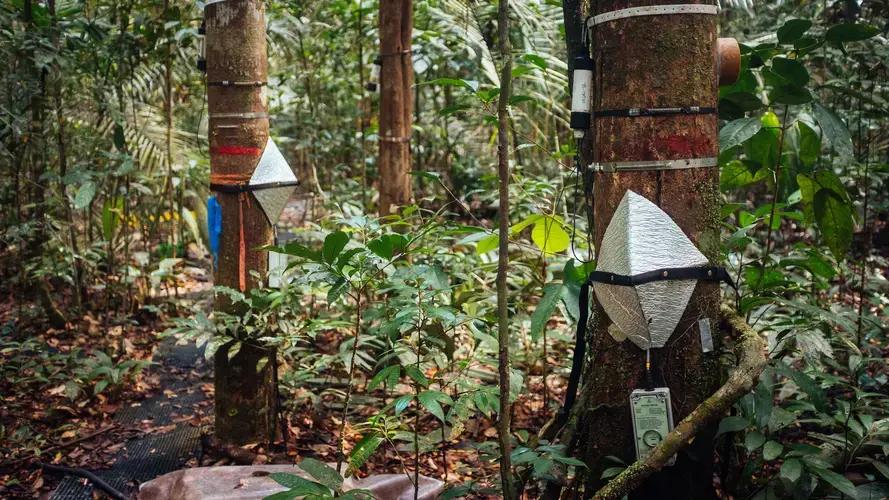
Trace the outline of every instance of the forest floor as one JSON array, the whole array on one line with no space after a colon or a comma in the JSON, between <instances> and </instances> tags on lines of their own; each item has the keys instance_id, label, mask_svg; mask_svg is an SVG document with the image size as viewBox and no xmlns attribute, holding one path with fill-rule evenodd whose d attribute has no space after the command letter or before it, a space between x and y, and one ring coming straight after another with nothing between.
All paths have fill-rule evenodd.
<instances>
[{"instance_id":1,"label":"forest floor","mask_svg":"<svg viewBox=\"0 0 889 500\"><path fill-rule=\"evenodd\" d=\"M135 458L169 452L145 444L174 440L183 428L200 429L202 444L212 443L213 404L212 363L180 364L168 362L172 339L161 339L158 334L167 328L169 317L211 308L210 260L195 249L179 267L175 287L145 301L154 305L129 315L108 305L105 314L89 313L70 320L64 331L46 327L37 307L6 289L0 308L0 391L5 401L0 411L0 498L50 498L63 478L32 467L39 462L98 471L113 484L134 492L139 482L155 477L142 472L123 479ZM321 386L282 392L285 403L286 443L258 444L217 453L186 439L178 450L177 465L164 464L155 475L173 468L239 464L294 463L308 457L335 463L342 404L340 397ZM422 474L457 485L471 480L490 485L499 484L499 467L480 444L496 442L495 420L483 417L472 419L451 436L432 415L424 415L419 430L428 444L417 460ZM513 406L513 429L521 436L534 435L546 422L563 397L567 367L567 336L552 341L548 359L530 361L532 375L526 382L526 390ZM416 457L408 445L383 445L357 473L358 477L386 473L399 474L414 470ZM357 424L375 415L389 401L380 390L368 397L358 398L350 411L349 424ZM319 333L317 351L336 353L347 334L335 330ZM115 372L115 381L97 392L95 352L108 354L106 377ZM66 479L64 484L65 499L79 498L75 492L85 480ZM361 438L361 430L349 425L345 437L347 451ZM547 406L544 401L541 367L544 361L549 368ZM149 365L137 375L122 367L134 360ZM332 368L316 378L333 381L342 379L342 372ZM305 212L289 207L285 219L301 222ZM361 378L356 384L366 386L368 379ZM70 301L70 292L62 289L64 297Z\"/></svg>"}]
</instances>

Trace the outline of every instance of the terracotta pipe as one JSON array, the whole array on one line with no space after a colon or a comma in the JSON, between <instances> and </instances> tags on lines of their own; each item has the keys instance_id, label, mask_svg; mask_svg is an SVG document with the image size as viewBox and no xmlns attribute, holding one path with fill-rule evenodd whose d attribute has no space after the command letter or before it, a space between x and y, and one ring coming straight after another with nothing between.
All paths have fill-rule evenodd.
<instances>
[{"instance_id":1,"label":"terracotta pipe","mask_svg":"<svg viewBox=\"0 0 889 500\"><path fill-rule=\"evenodd\" d=\"M737 39L732 38L718 38L717 61L718 85L721 86L732 85L737 81L740 71L741 64L740 49Z\"/></svg>"}]
</instances>

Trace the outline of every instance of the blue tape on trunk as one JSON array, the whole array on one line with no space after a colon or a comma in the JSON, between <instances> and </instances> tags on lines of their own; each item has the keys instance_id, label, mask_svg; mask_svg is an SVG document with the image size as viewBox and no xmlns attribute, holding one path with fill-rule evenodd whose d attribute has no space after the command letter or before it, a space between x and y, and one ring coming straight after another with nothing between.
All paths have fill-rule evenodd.
<instances>
[{"instance_id":1,"label":"blue tape on trunk","mask_svg":"<svg viewBox=\"0 0 889 500\"><path fill-rule=\"evenodd\" d=\"M220 240L222 228L222 212L221 207L217 200L214 196L210 196L207 201L207 208L208 226L210 246L211 251L214 257L213 262L214 267L218 267L218 257L220 246Z\"/></svg>"}]
</instances>

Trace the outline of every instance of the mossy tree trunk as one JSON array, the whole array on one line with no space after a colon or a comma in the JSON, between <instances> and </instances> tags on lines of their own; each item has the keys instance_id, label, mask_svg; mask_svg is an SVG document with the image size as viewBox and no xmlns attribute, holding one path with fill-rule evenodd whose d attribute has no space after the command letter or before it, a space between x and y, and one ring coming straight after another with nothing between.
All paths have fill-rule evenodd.
<instances>
[{"instance_id":1,"label":"mossy tree trunk","mask_svg":"<svg viewBox=\"0 0 889 500\"><path fill-rule=\"evenodd\" d=\"M266 82L267 76L266 25L263 0L229 0L208 5L205 10L208 95L211 177L228 184L249 179L266 145L270 130L266 104L261 87L251 85L233 86L212 85L213 82ZM260 371L256 368L261 359L276 354L245 339L236 355L229 358L230 344L218 350L215 356L215 394L216 436L224 442L242 444L269 441L274 435L275 388L272 370L275 363L268 361ZM259 284L250 271L266 276L268 269L268 252L253 250L274 242L271 225L252 194L214 192L222 210L222 230L217 268L214 277L214 284L240 290L243 276L246 291ZM225 296L219 295L216 302L216 309L236 314L241 312L232 306ZM241 262L242 247L246 258Z\"/></svg>"},{"instance_id":2,"label":"mossy tree trunk","mask_svg":"<svg viewBox=\"0 0 889 500\"><path fill-rule=\"evenodd\" d=\"M595 110L703 106L717 106L716 17L711 15L660 15L624 18L600 24L591 31L592 55L596 61ZM591 353L583 379L583 388L571 415L571 448L590 466L584 485L585 496L590 497L605 483L600 478L604 469L615 465L604 458L613 454L630 463L636 459L629 403L630 391L641 387L646 353L629 341L618 342L607 332L611 322L599 304L594 302L590 335ZM586 174L587 190L592 191L595 243L598 248L611 217L625 193L630 189L654 202L671 217L713 264L719 262L719 211L718 167L667 171L646 171ZM716 115L678 115L659 117L598 117L580 149L583 166L594 162L660 160L715 157L718 153ZM674 421L678 423L719 387L720 371L716 353L703 354L697 320L707 317L715 322L720 307L720 287L713 283L699 283L676 330L665 347L651 352L657 385L671 389ZM631 498L714 498L712 433L703 433L689 451L681 453L676 464L654 475L632 494ZM565 1L569 54L572 60L583 47L578 44L580 22L584 17L631 7L691 2L635 0L601 0L594 2Z\"/></svg>"},{"instance_id":3,"label":"mossy tree trunk","mask_svg":"<svg viewBox=\"0 0 889 500\"><path fill-rule=\"evenodd\" d=\"M380 78L380 97L379 138L380 143L379 174L379 215L384 216L394 213L393 207L408 205L411 200L411 163L410 140L412 128L412 108L411 89L413 81L412 55L411 51L413 23L412 10L412 0L381 0L379 24L382 64Z\"/></svg>"}]
</instances>

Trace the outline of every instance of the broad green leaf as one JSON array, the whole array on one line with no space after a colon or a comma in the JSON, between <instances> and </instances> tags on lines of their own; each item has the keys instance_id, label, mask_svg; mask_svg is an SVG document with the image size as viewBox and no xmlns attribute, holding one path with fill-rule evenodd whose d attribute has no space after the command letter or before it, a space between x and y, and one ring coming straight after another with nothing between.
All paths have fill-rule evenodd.
<instances>
[{"instance_id":1,"label":"broad green leaf","mask_svg":"<svg viewBox=\"0 0 889 500\"><path fill-rule=\"evenodd\" d=\"M520 222L510 227L510 234L515 235L538 221L544 217L544 215L538 214L531 214L524 219Z\"/></svg>"},{"instance_id":2,"label":"broad green leaf","mask_svg":"<svg viewBox=\"0 0 889 500\"><path fill-rule=\"evenodd\" d=\"M827 413L828 409L827 397L824 391L818 383L806 374L798 370L793 368L782 361L774 364L771 368L774 372L791 380L798 385L803 392L808 395L809 399L819 412ZM778 409L776 407L773 411Z\"/></svg>"},{"instance_id":3,"label":"broad green leaf","mask_svg":"<svg viewBox=\"0 0 889 500\"><path fill-rule=\"evenodd\" d=\"M797 60L781 57L772 59L772 72L783 78L796 87L803 87L809 82L809 74L804 65Z\"/></svg>"},{"instance_id":4,"label":"broad green leaf","mask_svg":"<svg viewBox=\"0 0 889 500\"><path fill-rule=\"evenodd\" d=\"M722 167L720 177L720 187L723 192L728 191L754 182L754 175L744 163L738 160L734 160Z\"/></svg>"},{"instance_id":5,"label":"broad green leaf","mask_svg":"<svg viewBox=\"0 0 889 500\"><path fill-rule=\"evenodd\" d=\"M606 479L614 477L618 475L626 469L626 467L611 467L602 472L601 479Z\"/></svg>"},{"instance_id":6,"label":"broad green leaf","mask_svg":"<svg viewBox=\"0 0 889 500\"><path fill-rule=\"evenodd\" d=\"M574 458L560 455L556 454L552 454L551 458L556 461L567 465L571 465L579 467L587 468L586 464L582 461Z\"/></svg>"},{"instance_id":7,"label":"broad green leaf","mask_svg":"<svg viewBox=\"0 0 889 500\"><path fill-rule=\"evenodd\" d=\"M745 438L744 445L748 452L751 452L757 449L761 446L766 442L766 437L758 432L748 432Z\"/></svg>"},{"instance_id":8,"label":"broad green leaf","mask_svg":"<svg viewBox=\"0 0 889 500\"><path fill-rule=\"evenodd\" d=\"M117 197L112 199L106 199L103 206L102 220L103 234L106 241L111 241L123 213L124 203L124 199L120 197Z\"/></svg>"},{"instance_id":9,"label":"broad green leaf","mask_svg":"<svg viewBox=\"0 0 889 500\"><path fill-rule=\"evenodd\" d=\"M356 470L361 468L383 441L383 437L376 432L372 432L363 436L351 451L349 458L349 462L351 469Z\"/></svg>"},{"instance_id":10,"label":"broad green leaf","mask_svg":"<svg viewBox=\"0 0 889 500\"><path fill-rule=\"evenodd\" d=\"M332 490L337 490L342 486L344 479L335 469L315 459L307 458L298 464L299 468L311 475L316 480L323 485Z\"/></svg>"},{"instance_id":11,"label":"broad green leaf","mask_svg":"<svg viewBox=\"0 0 889 500\"><path fill-rule=\"evenodd\" d=\"M832 27L825 33L825 40L829 42L849 42L866 40L879 34L880 30L878 27L851 23L842 23Z\"/></svg>"},{"instance_id":12,"label":"broad green leaf","mask_svg":"<svg viewBox=\"0 0 889 500\"><path fill-rule=\"evenodd\" d=\"M524 95L516 95L510 97L509 102L509 106L514 106L519 104L523 102L529 102L527 101L537 102L537 100L532 97Z\"/></svg>"},{"instance_id":13,"label":"broad green leaf","mask_svg":"<svg viewBox=\"0 0 889 500\"><path fill-rule=\"evenodd\" d=\"M744 144L744 150L745 154L749 160L762 165L768 169L774 170L777 166L778 162L778 151L780 147L779 139L773 131L769 129L763 128Z\"/></svg>"},{"instance_id":14,"label":"broad green leaf","mask_svg":"<svg viewBox=\"0 0 889 500\"><path fill-rule=\"evenodd\" d=\"M536 341L542 334L548 322L558 305L565 292L565 285L561 283L550 283L544 287L544 297L538 304L531 316L531 333L532 341Z\"/></svg>"},{"instance_id":15,"label":"broad green leaf","mask_svg":"<svg viewBox=\"0 0 889 500\"><path fill-rule=\"evenodd\" d=\"M815 117L824 134L828 139L836 152L843 156L849 157L853 157L853 148L851 135L845 123L834 111L827 108L815 102L812 106Z\"/></svg>"},{"instance_id":16,"label":"broad green leaf","mask_svg":"<svg viewBox=\"0 0 889 500\"><path fill-rule=\"evenodd\" d=\"M739 145L755 135L762 127L762 123L758 117L752 118L743 118L730 122L719 131L719 143L720 151Z\"/></svg>"},{"instance_id":17,"label":"broad green leaf","mask_svg":"<svg viewBox=\"0 0 889 500\"><path fill-rule=\"evenodd\" d=\"M429 382L428 378L424 375L420 369L413 365L405 367L405 371L408 376L421 386L425 387L429 387Z\"/></svg>"},{"instance_id":18,"label":"broad green leaf","mask_svg":"<svg viewBox=\"0 0 889 500\"><path fill-rule=\"evenodd\" d=\"M808 89L791 84L787 84L778 87L769 92L769 98L773 103L777 103L791 105L799 105L806 104L813 101L814 97Z\"/></svg>"},{"instance_id":19,"label":"broad green leaf","mask_svg":"<svg viewBox=\"0 0 889 500\"><path fill-rule=\"evenodd\" d=\"M722 419L719 425L718 431L716 436L731 432L736 432L747 428L752 424L741 416L729 416Z\"/></svg>"},{"instance_id":20,"label":"broad green leaf","mask_svg":"<svg viewBox=\"0 0 889 500\"><path fill-rule=\"evenodd\" d=\"M771 441L766 442L763 451L763 458L767 461L773 460L779 457L783 451L783 445L775 441L769 440Z\"/></svg>"},{"instance_id":21,"label":"broad green leaf","mask_svg":"<svg viewBox=\"0 0 889 500\"><path fill-rule=\"evenodd\" d=\"M499 245L499 237L497 234L493 234L479 241L476 245L476 250L477 254L481 255L491 251L497 249Z\"/></svg>"},{"instance_id":22,"label":"broad green leaf","mask_svg":"<svg viewBox=\"0 0 889 500\"><path fill-rule=\"evenodd\" d=\"M547 69L548 65L545 59L535 54L524 54L521 58L527 61L541 69Z\"/></svg>"},{"instance_id":23,"label":"broad green leaf","mask_svg":"<svg viewBox=\"0 0 889 500\"><path fill-rule=\"evenodd\" d=\"M329 305L333 304L345 293L348 283L344 278L340 277L335 282L328 291L327 296L327 301Z\"/></svg>"},{"instance_id":24,"label":"broad green leaf","mask_svg":"<svg viewBox=\"0 0 889 500\"><path fill-rule=\"evenodd\" d=\"M444 108L439 111L439 116L447 116L456 113L472 109L472 106L468 104L454 104Z\"/></svg>"},{"instance_id":25,"label":"broad green leaf","mask_svg":"<svg viewBox=\"0 0 889 500\"><path fill-rule=\"evenodd\" d=\"M558 253L567 249L570 244L570 237L555 218L547 216L535 223L532 233L532 240L544 253Z\"/></svg>"},{"instance_id":26,"label":"broad green leaf","mask_svg":"<svg viewBox=\"0 0 889 500\"><path fill-rule=\"evenodd\" d=\"M418 396L419 403L441 421L445 422L445 414L439 402L444 402L449 404L453 404L453 400L445 394L438 391L423 391Z\"/></svg>"},{"instance_id":27,"label":"broad green leaf","mask_svg":"<svg viewBox=\"0 0 889 500\"><path fill-rule=\"evenodd\" d=\"M295 491L300 495L310 495L314 494L323 495L329 495L329 490L324 486L294 474L282 473L273 473L268 476L276 482Z\"/></svg>"},{"instance_id":28,"label":"broad green leaf","mask_svg":"<svg viewBox=\"0 0 889 500\"><path fill-rule=\"evenodd\" d=\"M780 473L781 477L793 483L795 483L799 478L803 469L802 463L797 458L792 458L785 461L782 465Z\"/></svg>"},{"instance_id":29,"label":"broad green leaf","mask_svg":"<svg viewBox=\"0 0 889 500\"><path fill-rule=\"evenodd\" d=\"M366 390L370 391L374 389L384 382L390 387L393 387L398 381L400 377L401 369L399 365L392 365L385 368L376 374L368 385Z\"/></svg>"},{"instance_id":30,"label":"broad green leaf","mask_svg":"<svg viewBox=\"0 0 889 500\"><path fill-rule=\"evenodd\" d=\"M550 471L555 463L553 460L547 457L543 456L539 457L532 463L535 475L540 476Z\"/></svg>"},{"instance_id":31,"label":"broad green leaf","mask_svg":"<svg viewBox=\"0 0 889 500\"><path fill-rule=\"evenodd\" d=\"M90 205L96 193L96 184L92 180L81 185L75 196L74 204L74 208L78 210L83 209Z\"/></svg>"},{"instance_id":32,"label":"broad green leaf","mask_svg":"<svg viewBox=\"0 0 889 500\"><path fill-rule=\"evenodd\" d=\"M430 85L453 86L462 87L474 91L478 88L478 82L459 79L449 78L440 78L438 79L422 82L416 85Z\"/></svg>"},{"instance_id":33,"label":"broad green leaf","mask_svg":"<svg viewBox=\"0 0 889 500\"><path fill-rule=\"evenodd\" d=\"M414 398L414 394L406 394L396 399L395 403L394 401L395 414L398 415L406 409Z\"/></svg>"},{"instance_id":34,"label":"broad green leaf","mask_svg":"<svg viewBox=\"0 0 889 500\"><path fill-rule=\"evenodd\" d=\"M805 165L809 166L813 165L820 155L821 149L821 139L817 133L810 127L801 121L797 122L800 135L799 158Z\"/></svg>"},{"instance_id":35,"label":"broad green leaf","mask_svg":"<svg viewBox=\"0 0 889 500\"><path fill-rule=\"evenodd\" d=\"M844 476L830 470L814 467L809 467L810 470L835 488L840 492L854 500L858 499L854 484Z\"/></svg>"},{"instance_id":36,"label":"broad green leaf","mask_svg":"<svg viewBox=\"0 0 889 500\"><path fill-rule=\"evenodd\" d=\"M883 462L878 460L875 460L871 463L884 478L889 479L889 466Z\"/></svg>"},{"instance_id":37,"label":"broad green leaf","mask_svg":"<svg viewBox=\"0 0 889 500\"><path fill-rule=\"evenodd\" d=\"M851 208L842 197L831 190L821 189L815 194L814 207L814 214L823 238L834 257L838 261L844 260L852 241L853 235L853 217Z\"/></svg>"},{"instance_id":38,"label":"broad green leaf","mask_svg":"<svg viewBox=\"0 0 889 500\"><path fill-rule=\"evenodd\" d=\"M323 247L323 255L325 262L332 264L337 256L338 256L349 242L349 237L345 232L337 231L326 235Z\"/></svg>"},{"instance_id":39,"label":"broad green leaf","mask_svg":"<svg viewBox=\"0 0 889 500\"><path fill-rule=\"evenodd\" d=\"M792 19L787 21L778 29L777 34L779 43L786 44L792 43L800 39L813 24L812 21L804 19Z\"/></svg>"},{"instance_id":40,"label":"broad green leaf","mask_svg":"<svg viewBox=\"0 0 889 500\"><path fill-rule=\"evenodd\" d=\"M372 240L367 243L367 248L376 255L385 260L390 260L394 254L394 250L392 246L391 241L387 238L380 237Z\"/></svg>"},{"instance_id":41,"label":"broad green leaf","mask_svg":"<svg viewBox=\"0 0 889 500\"><path fill-rule=\"evenodd\" d=\"M279 253L290 255L307 259L311 261L320 263L323 260L320 252L312 250L295 241L290 241L280 248Z\"/></svg>"}]
</instances>

